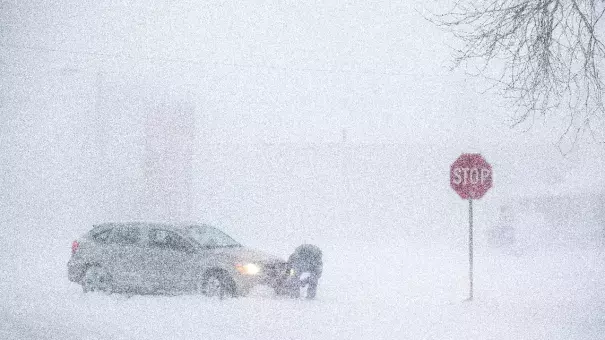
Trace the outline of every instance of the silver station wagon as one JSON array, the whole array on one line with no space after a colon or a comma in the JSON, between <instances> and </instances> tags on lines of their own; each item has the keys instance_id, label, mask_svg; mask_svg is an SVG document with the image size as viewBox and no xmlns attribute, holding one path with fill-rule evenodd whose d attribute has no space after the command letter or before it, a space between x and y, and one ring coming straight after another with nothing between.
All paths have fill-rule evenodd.
<instances>
[{"instance_id":1,"label":"silver station wagon","mask_svg":"<svg viewBox=\"0 0 605 340\"><path fill-rule=\"evenodd\" d=\"M81 284L84 291L127 292L146 294L184 292L192 292L219 297L245 296L255 285L264 284L278 290L287 270L285 261L278 258L243 246L221 231L209 225L181 225L138 222L134 223L108 223L96 226L82 237L72 242L72 254L67 266L69 280Z\"/></svg>"}]
</instances>

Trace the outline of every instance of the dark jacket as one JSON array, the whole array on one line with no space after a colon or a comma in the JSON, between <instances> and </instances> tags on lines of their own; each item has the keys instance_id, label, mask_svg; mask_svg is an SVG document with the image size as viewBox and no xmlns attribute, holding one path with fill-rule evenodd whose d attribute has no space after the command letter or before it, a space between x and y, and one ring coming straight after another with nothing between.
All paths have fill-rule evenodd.
<instances>
[{"instance_id":1,"label":"dark jacket","mask_svg":"<svg viewBox=\"0 0 605 340\"><path fill-rule=\"evenodd\" d=\"M322 252L317 246L309 244L304 244L297 247L292 255L290 255L288 262L291 268L297 271L302 272L316 272L320 273L323 265L322 260Z\"/></svg>"}]
</instances>

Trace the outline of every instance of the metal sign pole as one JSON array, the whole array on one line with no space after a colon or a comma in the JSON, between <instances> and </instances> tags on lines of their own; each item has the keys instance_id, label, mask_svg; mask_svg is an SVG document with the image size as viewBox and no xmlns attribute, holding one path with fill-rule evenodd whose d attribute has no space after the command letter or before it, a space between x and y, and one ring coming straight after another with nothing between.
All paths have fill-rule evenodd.
<instances>
[{"instance_id":1,"label":"metal sign pole","mask_svg":"<svg viewBox=\"0 0 605 340\"><path fill-rule=\"evenodd\" d=\"M469 298L465 301L472 301L474 296L473 285L473 260L473 200L481 198L492 186L492 169L490 164L479 154L463 154L450 166L450 185L458 194L463 199L468 199L469 203Z\"/></svg>"},{"instance_id":2,"label":"metal sign pole","mask_svg":"<svg viewBox=\"0 0 605 340\"><path fill-rule=\"evenodd\" d=\"M473 200L469 198L469 296L468 300L471 301L473 300Z\"/></svg>"}]
</instances>

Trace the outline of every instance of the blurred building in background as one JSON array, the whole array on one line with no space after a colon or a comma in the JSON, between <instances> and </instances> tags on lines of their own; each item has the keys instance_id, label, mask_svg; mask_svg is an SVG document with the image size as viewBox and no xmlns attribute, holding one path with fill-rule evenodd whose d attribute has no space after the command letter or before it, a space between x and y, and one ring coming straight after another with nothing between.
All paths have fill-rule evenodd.
<instances>
[{"instance_id":1,"label":"blurred building in background","mask_svg":"<svg viewBox=\"0 0 605 340\"><path fill-rule=\"evenodd\" d=\"M192 167L193 141L195 137L195 127L194 106L187 103L179 102L170 104L160 104L148 112L145 123L144 154L144 209L143 215L148 219L181 221L191 219L192 199Z\"/></svg>"},{"instance_id":2,"label":"blurred building in background","mask_svg":"<svg viewBox=\"0 0 605 340\"><path fill-rule=\"evenodd\" d=\"M157 91L143 91L148 82L118 78L114 75L108 75L98 85L94 123L97 133L94 172L93 176L96 186L91 204L98 210L92 222L146 220L169 221L190 219L192 203L191 191L193 142L195 137L195 105L185 100Z\"/></svg>"},{"instance_id":3,"label":"blurred building in background","mask_svg":"<svg viewBox=\"0 0 605 340\"><path fill-rule=\"evenodd\" d=\"M524 248L577 247L584 247L590 244L601 243L605 240L605 190L592 192L578 192L574 193L564 192L556 194L548 193L542 195L519 197L509 200L507 204L510 225L496 225L491 232L497 232L506 227L510 228L515 233L517 246Z\"/></svg>"}]
</instances>

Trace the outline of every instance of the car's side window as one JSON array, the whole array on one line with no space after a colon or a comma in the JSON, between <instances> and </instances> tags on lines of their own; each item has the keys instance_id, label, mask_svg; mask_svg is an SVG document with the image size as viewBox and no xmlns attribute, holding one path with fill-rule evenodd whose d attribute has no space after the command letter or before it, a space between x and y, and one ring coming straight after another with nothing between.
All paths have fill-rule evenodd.
<instances>
[{"instance_id":1,"label":"car's side window","mask_svg":"<svg viewBox=\"0 0 605 340\"><path fill-rule=\"evenodd\" d=\"M114 228L109 239L111 243L126 244L135 244L139 242L140 236L140 232L139 228L135 227L118 227Z\"/></svg>"},{"instance_id":2,"label":"car's side window","mask_svg":"<svg viewBox=\"0 0 605 340\"><path fill-rule=\"evenodd\" d=\"M112 229L106 229L92 235L92 238L97 242L102 243L106 243L111 233Z\"/></svg>"},{"instance_id":3,"label":"car's side window","mask_svg":"<svg viewBox=\"0 0 605 340\"><path fill-rule=\"evenodd\" d=\"M167 249L180 251L184 251L190 248L190 244L182 237L175 232L161 229L151 229L149 236L149 240L150 246L163 249Z\"/></svg>"}]
</instances>

